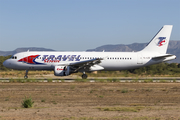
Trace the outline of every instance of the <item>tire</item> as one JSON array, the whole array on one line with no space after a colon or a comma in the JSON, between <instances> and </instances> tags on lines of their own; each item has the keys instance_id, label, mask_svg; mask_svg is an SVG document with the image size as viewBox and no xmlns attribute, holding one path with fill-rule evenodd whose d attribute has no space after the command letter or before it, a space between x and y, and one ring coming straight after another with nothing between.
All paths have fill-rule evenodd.
<instances>
[{"instance_id":1,"label":"tire","mask_svg":"<svg viewBox=\"0 0 180 120\"><path fill-rule=\"evenodd\" d=\"M24 76L24 79L27 79L28 77L29 76Z\"/></svg>"},{"instance_id":2,"label":"tire","mask_svg":"<svg viewBox=\"0 0 180 120\"><path fill-rule=\"evenodd\" d=\"M85 74L83 74L82 77L82 79L87 79L87 75Z\"/></svg>"}]
</instances>

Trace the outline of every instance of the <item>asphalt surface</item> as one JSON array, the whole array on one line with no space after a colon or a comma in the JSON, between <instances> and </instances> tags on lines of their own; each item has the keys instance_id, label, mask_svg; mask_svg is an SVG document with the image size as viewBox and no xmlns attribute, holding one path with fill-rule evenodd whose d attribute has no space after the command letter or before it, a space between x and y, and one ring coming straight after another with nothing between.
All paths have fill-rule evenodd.
<instances>
[{"instance_id":1,"label":"asphalt surface","mask_svg":"<svg viewBox=\"0 0 180 120\"><path fill-rule=\"evenodd\" d=\"M145 82L149 81L156 82L180 82L180 77L143 77L139 78L127 77L112 77L114 78L110 77L88 77L88 79L82 80L84 79L79 79L66 76L67 77L51 78L39 78L33 79L29 78L31 79L17 78L0 78L0 82L11 82L13 80L20 80L24 81L22 80L29 81L34 81L34 80L38 82L50 82L48 81L53 82L74 82L78 81L83 82L81 81L92 82L104 82L105 80L115 82L115 81L118 82Z\"/></svg>"}]
</instances>

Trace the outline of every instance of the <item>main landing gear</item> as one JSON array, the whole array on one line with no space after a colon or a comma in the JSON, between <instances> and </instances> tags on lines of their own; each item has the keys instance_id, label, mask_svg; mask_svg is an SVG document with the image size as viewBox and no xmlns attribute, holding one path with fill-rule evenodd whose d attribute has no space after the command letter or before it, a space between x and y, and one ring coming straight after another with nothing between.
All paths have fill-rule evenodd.
<instances>
[{"instance_id":1,"label":"main landing gear","mask_svg":"<svg viewBox=\"0 0 180 120\"><path fill-rule=\"evenodd\" d=\"M27 79L28 78L27 74L28 76L28 71L27 69L24 77L24 79Z\"/></svg>"},{"instance_id":2,"label":"main landing gear","mask_svg":"<svg viewBox=\"0 0 180 120\"><path fill-rule=\"evenodd\" d=\"M88 75L87 77L87 73L86 75L85 72L83 72L82 79L87 79Z\"/></svg>"}]
</instances>

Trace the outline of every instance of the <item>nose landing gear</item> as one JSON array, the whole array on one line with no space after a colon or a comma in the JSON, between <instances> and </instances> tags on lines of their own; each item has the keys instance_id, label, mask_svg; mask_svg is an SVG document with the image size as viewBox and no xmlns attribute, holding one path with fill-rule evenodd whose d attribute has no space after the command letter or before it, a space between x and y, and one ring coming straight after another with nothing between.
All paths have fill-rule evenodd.
<instances>
[{"instance_id":1,"label":"nose landing gear","mask_svg":"<svg viewBox=\"0 0 180 120\"><path fill-rule=\"evenodd\" d=\"M24 79L27 79L28 78L27 74L28 76L28 71L27 69L24 77Z\"/></svg>"}]
</instances>

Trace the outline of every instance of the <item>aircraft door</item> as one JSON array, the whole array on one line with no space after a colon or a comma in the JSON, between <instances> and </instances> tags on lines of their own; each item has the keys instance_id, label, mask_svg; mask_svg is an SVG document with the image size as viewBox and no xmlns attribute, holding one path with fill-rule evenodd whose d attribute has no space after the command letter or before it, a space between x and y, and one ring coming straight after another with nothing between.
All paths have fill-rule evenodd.
<instances>
[{"instance_id":1,"label":"aircraft door","mask_svg":"<svg viewBox=\"0 0 180 120\"><path fill-rule=\"evenodd\" d=\"M138 53L137 56L137 64L143 64L143 58L142 54Z\"/></svg>"}]
</instances>

